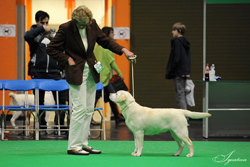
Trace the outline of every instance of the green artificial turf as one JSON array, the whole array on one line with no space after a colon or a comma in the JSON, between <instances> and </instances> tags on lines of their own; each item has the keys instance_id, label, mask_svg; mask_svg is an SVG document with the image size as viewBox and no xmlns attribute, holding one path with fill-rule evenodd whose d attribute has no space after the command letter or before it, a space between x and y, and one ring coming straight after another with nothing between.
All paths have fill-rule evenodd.
<instances>
[{"instance_id":1,"label":"green artificial turf","mask_svg":"<svg viewBox=\"0 0 250 167\"><path fill-rule=\"evenodd\" d=\"M193 142L194 146L194 157L190 158L185 157L189 153L187 145L185 147L180 157L173 157L172 154L176 152L178 148L176 143L172 141L144 141L144 149L141 157L136 157L130 156L134 149L134 141L89 141L89 145L96 149L102 150L102 154L84 156L70 155L66 154L67 150L67 141L0 141L0 167L69 167L73 166L80 167L127 167L171 167L221 167L225 166L232 167L250 167L250 142L217 142L197 141ZM224 157L224 162L213 162L213 157L218 157L216 161L223 161ZM232 154L228 156L231 152Z\"/></svg>"}]
</instances>

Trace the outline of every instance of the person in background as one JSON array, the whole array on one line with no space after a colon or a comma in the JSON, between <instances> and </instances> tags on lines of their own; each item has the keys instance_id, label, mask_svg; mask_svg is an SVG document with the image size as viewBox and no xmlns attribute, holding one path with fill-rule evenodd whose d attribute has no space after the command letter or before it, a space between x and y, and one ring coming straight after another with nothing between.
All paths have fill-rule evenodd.
<instances>
[{"instance_id":1,"label":"person in background","mask_svg":"<svg viewBox=\"0 0 250 167\"><path fill-rule=\"evenodd\" d=\"M73 111L71 117L67 154L78 155L100 154L101 150L96 150L88 145L88 134L89 132L91 119L94 111L94 106L96 91L96 85L100 80L99 67L95 68L98 64L95 56L93 52L94 48L96 42L104 48L106 48L117 54L121 55L124 53L127 58L134 57L133 53L118 44L105 35L101 30L93 17L91 10L84 5L82 5L73 10L71 21L61 24L57 33L48 46L46 50L49 55L59 62L65 65L65 75L66 79L69 84L70 92L73 104ZM61 45L65 50L65 52L60 51Z\"/></svg>"},{"instance_id":2,"label":"person in background","mask_svg":"<svg viewBox=\"0 0 250 167\"><path fill-rule=\"evenodd\" d=\"M190 48L190 44L187 40L183 35L185 34L186 28L184 24L178 22L174 24L172 28L172 32L174 39L171 40L171 50L170 55L166 69L166 73L165 78L168 79L173 79L174 81L175 88L176 94L176 100L180 109L187 109L187 106L185 94L185 90L187 77L189 77L191 73L191 67Z\"/></svg>"},{"instance_id":3,"label":"person in background","mask_svg":"<svg viewBox=\"0 0 250 167\"><path fill-rule=\"evenodd\" d=\"M117 125L121 122L123 122L125 121L124 117L121 116L119 112L116 104L109 99L109 94L112 93L116 93L116 92L113 87L109 81L112 77L113 73L112 69L113 71L114 69L123 81L124 77L121 72L116 63L114 57L114 53L107 49L105 49L101 46L100 45L96 45L94 52L95 55L97 60L100 61L104 68L104 70L100 72L100 80L103 84L104 88L104 99L105 103L108 102L109 102L110 106L115 118L116 125ZM114 31L112 27L103 27L102 30L111 40L114 40ZM96 98L95 103L96 105L97 101L101 96L101 91L97 91L96 94Z\"/></svg>"},{"instance_id":4,"label":"person in background","mask_svg":"<svg viewBox=\"0 0 250 167\"><path fill-rule=\"evenodd\" d=\"M40 10L36 12L35 16L36 24L32 25L30 30L26 32L25 33L24 38L26 42L28 42L30 50L30 60L28 66L28 75L30 75L32 79L53 79L57 80L61 79L61 76L58 64L58 62L48 55L47 56L46 49L47 45L48 45L53 37L53 35L51 32L55 31L48 25L49 23L49 18L50 18L48 13ZM61 91L59 94L59 102L60 104L64 104L66 103L65 96L66 96L65 91ZM44 101L45 91L40 90L39 93L39 105L43 105ZM40 129L46 129L45 125L46 127L45 112L41 117L41 121L40 125L41 125ZM64 120L65 114L63 111L59 111L60 117ZM56 101L56 92L53 91L54 100ZM41 131L41 134L47 134L47 132L45 131ZM39 116L44 111L40 110L39 110ZM57 115L55 118L55 122L57 123ZM60 125L64 125L64 121L63 120Z\"/></svg>"}]
</instances>

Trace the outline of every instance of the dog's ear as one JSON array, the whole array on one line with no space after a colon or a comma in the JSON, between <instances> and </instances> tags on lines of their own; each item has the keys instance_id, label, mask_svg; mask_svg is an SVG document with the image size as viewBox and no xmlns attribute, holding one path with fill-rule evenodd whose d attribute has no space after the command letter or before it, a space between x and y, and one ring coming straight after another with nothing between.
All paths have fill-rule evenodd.
<instances>
[{"instance_id":1,"label":"dog's ear","mask_svg":"<svg viewBox=\"0 0 250 167\"><path fill-rule=\"evenodd\" d=\"M118 97L117 102L118 103L126 100L126 96L127 95L123 94L122 95Z\"/></svg>"}]
</instances>

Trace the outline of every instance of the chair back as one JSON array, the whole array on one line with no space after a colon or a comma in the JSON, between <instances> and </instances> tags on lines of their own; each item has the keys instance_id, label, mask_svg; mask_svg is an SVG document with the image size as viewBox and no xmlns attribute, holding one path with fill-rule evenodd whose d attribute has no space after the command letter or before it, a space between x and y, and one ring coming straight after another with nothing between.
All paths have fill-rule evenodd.
<instances>
[{"instance_id":1,"label":"chair back","mask_svg":"<svg viewBox=\"0 0 250 167\"><path fill-rule=\"evenodd\" d=\"M32 81L28 80L30 81L26 80L16 80L10 81L10 80L6 82L3 86L3 87L5 90L18 91L27 91L32 90L36 88L36 83Z\"/></svg>"},{"instance_id":2,"label":"chair back","mask_svg":"<svg viewBox=\"0 0 250 167\"><path fill-rule=\"evenodd\" d=\"M40 90L49 91L58 91L69 90L69 86L67 82L65 82L67 81L63 79L61 80L57 80L59 81L53 80L45 80L39 83L39 88Z\"/></svg>"},{"instance_id":3,"label":"chair back","mask_svg":"<svg viewBox=\"0 0 250 167\"><path fill-rule=\"evenodd\" d=\"M96 86L96 90L99 91L104 89L102 82L98 82Z\"/></svg>"}]
</instances>

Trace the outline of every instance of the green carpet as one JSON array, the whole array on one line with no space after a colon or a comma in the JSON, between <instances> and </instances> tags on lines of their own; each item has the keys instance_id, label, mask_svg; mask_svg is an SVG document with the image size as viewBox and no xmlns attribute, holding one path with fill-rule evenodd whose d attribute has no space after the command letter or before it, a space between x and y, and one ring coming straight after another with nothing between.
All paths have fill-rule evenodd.
<instances>
[{"instance_id":1,"label":"green carpet","mask_svg":"<svg viewBox=\"0 0 250 167\"><path fill-rule=\"evenodd\" d=\"M224 166L233 167L250 167L250 142L215 142L197 141L193 142L194 146L194 157L190 158L185 157L188 153L188 149L186 145L180 157L174 157L171 155L177 151L177 144L172 141L167 142L163 141L144 141L144 149L141 157L134 157L130 155L134 148L134 141L89 141L89 145L97 149L102 150L102 154L85 156L68 155L66 154L67 148L67 141L0 141L0 167L69 167L73 166L80 167L93 167L91 166L100 167L148 167L146 166L155 167L220 167ZM214 162L213 158L219 155L217 161L223 161L222 155L226 155L224 162Z\"/></svg>"}]
</instances>

